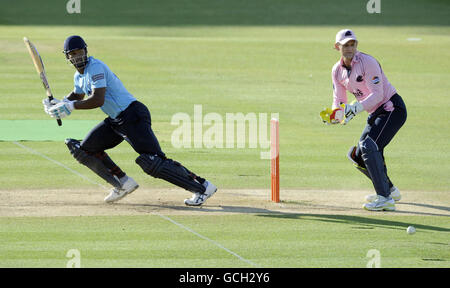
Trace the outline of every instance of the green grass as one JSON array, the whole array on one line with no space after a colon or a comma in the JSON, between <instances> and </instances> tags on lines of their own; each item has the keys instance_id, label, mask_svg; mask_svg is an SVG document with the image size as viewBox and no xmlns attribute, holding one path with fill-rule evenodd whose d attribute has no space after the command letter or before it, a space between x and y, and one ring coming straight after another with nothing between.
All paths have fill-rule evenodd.
<instances>
[{"instance_id":1,"label":"green grass","mask_svg":"<svg viewBox=\"0 0 450 288\"><path fill-rule=\"evenodd\" d=\"M344 127L327 127L318 119L318 111L331 104L330 68L338 58L337 52L331 49L334 33L339 27L180 27L171 28L149 27L118 27L113 30L103 27L46 27L2 26L0 44L4 48L6 64L0 67L0 77L7 80L0 88L5 103L0 107L0 119L49 119L43 111L40 102L44 94L21 39L24 34L34 40L44 58L55 96L62 97L72 89L73 68L66 64L60 52L63 40L72 28L87 39L90 53L105 61L122 80L131 93L151 108L154 129L165 152L200 174L214 179L222 187L267 187L268 161L259 159L260 149L211 149L199 148L175 149L171 143L172 132L178 127L170 124L172 117L179 112L187 113L193 119L194 104L202 104L203 114L218 113L225 122L226 113L280 113L281 180L285 188L309 188L334 187L345 190L349 182L355 188L369 188L368 182L352 169L345 157L348 148L356 143L365 123L366 114L362 114ZM405 189L446 191L450 186L450 156L449 133L446 127L450 117L446 110L450 106L447 83L450 51L449 27L377 27L355 26L355 30L360 40L359 49L378 58L389 79L403 97L408 109L408 121L385 151L390 176L394 182ZM49 144L29 143L41 152L58 160L70 159L62 140L71 135L61 135L61 141ZM129 147L118 148L120 156L110 152L119 163L125 162L125 169L135 175L141 172L133 163L135 156ZM106 116L99 110L93 111L75 111L67 120L101 120ZM0 143L3 152L14 162L14 153L23 154L21 150L8 143ZM408 37L423 38L420 42L407 42ZM424 51L431 55L441 55L422 60ZM15 188L15 184L5 180L6 188ZM260 175L256 177L239 177L235 174ZM14 174L19 174L22 168L8 170ZM58 127L54 126L54 133L58 133ZM168 30L171 36L163 36Z\"/></svg>"},{"instance_id":2,"label":"green grass","mask_svg":"<svg viewBox=\"0 0 450 288\"><path fill-rule=\"evenodd\" d=\"M338 53L332 49L336 31L346 27L352 28L358 37L360 50L377 57L388 78L404 99L408 109L408 121L385 151L390 178L403 190L432 191L449 191L450 181L449 82L450 52L449 1L382 1L382 14L368 15L365 10L366 1L108 1L82 1L82 14L70 15L65 12L66 1L25 1L8 1L0 10L0 120L48 120L40 102L45 95L22 41L25 35L37 46L43 58L54 96L60 98L72 91L73 67L67 64L61 51L64 39L71 34L83 35L89 46L89 53L107 63L123 82L129 91L151 109L154 130L165 153L223 188L269 188L269 161L260 159L261 149L173 148L170 137L177 126L170 125L172 117L181 111L193 117L194 104L203 104L203 114L218 113L224 120L226 113L280 113L280 141L281 189L372 189L370 183L352 167L346 158L347 149L356 143L365 124L366 114L359 115L346 126L330 127L323 125L318 117L319 111L331 104L331 68L338 59ZM448 217L384 216L283 215L265 214L261 215L208 216L199 221L198 216L170 216L175 220L263 267L365 267L368 260L366 254L371 249L379 249L383 267L449 267ZM0 218L0 267L66 267L68 249L80 249L83 267L248 267L247 263L157 215L105 217ZM92 188L93 184L12 142L0 142L0 181L3 189L54 189L72 187ZM74 160L62 140L71 136L60 132L55 124L54 131L61 140L54 142L21 142L27 147L97 181L102 181ZM134 162L137 155L126 142L107 153L144 188L172 186L146 176ZM104 115L99 109L95 111L76 111L66 120L102 120ZM407 235L405 229L412 224L419 230L415 235ZM202 246L202 253L189 253L185 249ZM407 41L418 37L421 41Z\"/></svg>"},{"instance_id":3,"label":"green grass","mask_svg":"<svg viewBox=\"0 0 450 288\"><path fill-rule=\"evenodd\" d=\"M76 249L80 252L80 267L217 267L219 262L220 267L365 267L372 258L366 257L369 251L375 249L380 253L381 267L449 267L448 235L450 228L446 217L431 217L401 216L393 218L385 216L371 217L330 215L259 214L255 215L208 216L199 221L198 217L187 216L169 216L172 220L209 239L205 240L157 215L145 216L87 217L25 218L0 218L0 267L65 267L74 256L66 256L69 250ZM418 229L416 234L408 235L405 228L412 224ZM239 255L242 259L233 255L222 247Z\"/></svg>"}]
</instances>

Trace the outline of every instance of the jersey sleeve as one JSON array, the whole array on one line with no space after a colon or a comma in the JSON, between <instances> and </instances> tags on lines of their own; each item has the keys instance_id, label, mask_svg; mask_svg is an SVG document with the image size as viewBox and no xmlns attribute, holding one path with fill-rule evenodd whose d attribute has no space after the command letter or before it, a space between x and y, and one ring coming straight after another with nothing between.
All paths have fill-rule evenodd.
<instances>
[{"instance_id":1,"label":"jersey sleeve","mask_svg":"<svg viewBox=\"0 0 450 288\"><path fill-rule=\"evenodd\" d=\"M106 72L103 66L99 64L93 66L91 72L90 70L91 84L91 88L102 88L107 86L106 79Z\"/></svg>"},{"instance_id":2,"label":"jersey sleeve","mask_svg":"<svg viewBox=\"0 0 450 288\"><path fill-rule=\"evenodd\" d=\"M338 81L337 76L337 70L336 66L332 68L332 73L333 93L333 98L332 109L338 108L339 107L341 103L347 103L347 97L346 88Z\"/></svg>"},{"instance_id":3,"label":"jersey sleeve","mask_svg":"<svg viewBox=\"0 0 450 288\"><path fill-rule=\"evenodd\" d=\"M363 64L364 66L366 82L366 86L370 93L364 100L360 102L365 110L369 111L376 107L383 99L383 84L382 71L380 66L378 62L374 58L370 57L371 58L366 58Z\"/></svg>"}]
</instances>

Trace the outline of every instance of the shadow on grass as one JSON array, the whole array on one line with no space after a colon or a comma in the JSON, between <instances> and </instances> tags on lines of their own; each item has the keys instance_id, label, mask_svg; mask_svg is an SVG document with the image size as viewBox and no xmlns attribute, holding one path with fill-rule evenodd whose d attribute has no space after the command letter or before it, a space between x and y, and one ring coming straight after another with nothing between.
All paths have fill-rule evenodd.
<instances>
[{"instance_id":1,"label":"shadow on grass","mask_svg":"<svg viewBox=\"0 0 450 288\"><path fill-rule=\"evenodd\" d=\"M247 214L254 214L258 217L285 219L316 221L350 225L354 225L353 229L372 229L378 227L399 230L404 230L409 226L413 226L417 229L424 231L426 230L431 231L450 232L450 228L436 226L408 223L380 218L376 218L376 211L372 216L368 217L353 215L316 214L306 214L283 212L271 210L263 208L240 206L208 206L196 207L182 206L166 205L144 204L125 204L140 209L145 209L146 211L151 213L153 209L157 211L164 209L197 213L206 213L213 214L226 213ZM438 215L441 216L449 216L447 215ZM384 213L382 216L386 216Z\"/></svg>"},{"instance_id":2,"label":"shadow on grass","mask_svg":"<svg viewBox=\"0 0 450 288\"><path fill-rule=\"evenodd\" d=\"M401 202L402 205L408 205L420 207L433 209L445 211L450 212L450 207L446 206L431 205L429 204L415 203Z\"/></svg>"},{"instance_id":3,"label":"shadow on grass","mask_svg":"<svg viewBox=\"0 0 450 288\"><path fill-rule=\"evenodd\" d=\"M133 204L128 203L124 204L114 204L117 205L122 205L131 206L141 211L146 208L146 211L151 213L153 209L157 211L170 209L169 210L189 212L208 213L231 213L252 214L256 214L265 213L274 214L278 212L262 208L251 207L239 206L199 206L201 207L184 206L151 204Z\"/></svg>"},{"instance_id":4,"label":"shadow on grass","mask_svg":"<svg viewBox=\"0 0 450 288\"><path fill-rule=\"evenodd\" d=\"M267 217L283 219L303 220L312 220L316 221L340 224L355 225L364 225L354 227L354 229L371 229L377 227L400 230L404 230L409 226L413 226L417 229L422 230L436 231L443 232L450 232L450 228L445 228L443 227L402 222L372 217L367 217L352 215L344 215L300 214L291 214L281 213L279 214L274 213L270 214L261 214L257 216L263 217Z\"/></svg>"},{"instance_id":5,"label":"shadow on grass","mask_svg":"<svg viewBox=\"0 0 450 288\"><path fill-rule=\"evenodd\" d=\"M286 0L282 1L270 0L226 0L222 1L200 0L187 1L137 0L80 0L79 11L69 13L66 6L69 0L49 0L43 1L27 0L15 1L11 0L1 6L0 13L0 25L56 25L99 26L250 26L266 26L333 25L381 25L386 26L419 25L450 26L450 2L442 0L397 0L381 1L380 13L368 13L367 6L368 0L323 0L319 1L303 0Z\"/></svg>"}]
</instances>

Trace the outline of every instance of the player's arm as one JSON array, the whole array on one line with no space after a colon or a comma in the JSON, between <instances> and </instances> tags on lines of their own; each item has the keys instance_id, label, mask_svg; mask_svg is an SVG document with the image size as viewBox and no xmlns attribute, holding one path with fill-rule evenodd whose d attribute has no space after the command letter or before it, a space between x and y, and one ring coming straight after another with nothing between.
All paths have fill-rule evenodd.
<instances>
[{"instance_id":1,"label":"player's arm","mask_svg":"<svg viewBox=\"0 0 450 288\"><path fill-rule=\"evenodd\" d=\"M333 70L332 78L333 88L333 98L332 109L340 108L342 104L346 104L348 100L347 97L346 89L337 79L336 72L335 74Z\"/></svg>"},{"instance_id":2,"label":"player's arm","mask_svg":"<svg viewBox=\"0 0 450 288\"><path fill-rule=\"evenodd\" d=\"M64 99L66 99L70 101L80 101L84 99L85 95L84 93L79 94L74 92L73 90L72 92L67 95Z\"/></svg>"},{"instance_id":3,"label":"player's arm","mask_svg":"<svg viewBox=\"0 0 450 288\"><path fill-rule=\"evenodd\" d=\"M92 92L87 99L79 101L74 102L74 109L94 109L103 106L105 100L105 96L107 84L106 79L106 71L102 65L97 64L91 68L90 74L91 86Z\"/></svg>"},{"instance_id":4,"label":"player's arm","mask_svg":"<svg viewBox=\"0 0 450 288\"><path fill-rule=\"evenodd\" d=\"M51 117L58 118L63 118L71 114L74 109L94 109L102 106L104 102L105 97L106 87L99 88L94 88L91 96L84 100L68 100L62 101L52 106L46 111ZM81 97L80 94L73 94L75 95L70 94L70 98Z\"/></svg>"},{"instance_id":5,"label":"player's arm","mask_svg":"<svg viewBox=\"0 0 450 288\"><path fill-rule=\"evenodd\" d=\"M101 65L97 65L91 68L90 75L92 93L85 100L84 95L81 88L76 85L77 81L76 80L77 74L75 74L74 79L75 83L74 92L69 95L72 99L76 98L80 98L80 100L73 100L63 101L51 107L47 112L53 117L62 118L67 116L71 114L74 109L94 109L100 107L104 104L105 98L106 89L107 85L105 77L105 71ZM81 94L84 98L81 98Z\"/></svg>"},{"instance_id":6,"label":"player's arm","mask_svg":"<svg viewBox=\"0 0 450 288\"><path fill-rule=\"evenodd\" d=\"M343 119L343 107L344 103L347 103L347 99L346 88L341 84L337 78L337 72L338 66L335 65L332 70L331 77L332 75L333 91L333 99L332 108L326 108L320 112L320 116L323 122L327 124L336 124L340 123Z\"/></svg>"},{"instance_id":7,"label":"player's arm","mask_svg":"<svg viewBox=\"0 0 450 288\"><path fill-rule=\"evenodd\" d=\"M79 101L84 99L85 94L83 93L77 93L74 91L71 92L61 100L54 98L50 101L48 98L48 97L44 99L43 100L42 102L44 106L44 111L49 114L51 114L49 112L52 107L52 106L56 105L61 102L66 102Z\"/></svg>"},{"instance_id":8,"label":"player's arm","mask_svg":"<svg viewBox=\"0 0 450 288\"><path fill-rule=\"evenodd\" d=\"M75 101L73 104L74 104L74 109L94 109L100 107L104 104L105 99L106 87L102 87L100 88L94 88L91 96L84 100Z\"/></svg>"}]
</instances>

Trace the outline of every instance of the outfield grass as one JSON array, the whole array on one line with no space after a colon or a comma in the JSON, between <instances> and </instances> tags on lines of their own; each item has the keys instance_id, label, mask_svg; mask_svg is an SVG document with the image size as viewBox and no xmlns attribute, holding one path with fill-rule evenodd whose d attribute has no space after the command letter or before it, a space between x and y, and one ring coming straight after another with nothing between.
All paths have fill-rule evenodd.
<instances>
[{"instance_id":1,"label":"outfield grass","mask_svg":"<svg viewBox=\"0 0 450 288\"><path fill-rule=\"evenodd\" d=\"M216 113L225 119L226 113L280 113L280 142L281 188L337 190L372 190L371 183L353 168L346 158L347 149L356 143L365 124L366 113L359 115L346 126L325 127L319 119L318 112L332 103L331 68L338 59L338 53L332 49L336 31L346 27L351 27L359 38L359 50L377 57L390 81L404 99L408 110L408 120L385 152L390 177L401 190L422 191L425 199L430 191L449 191L450 179L449 85L450 49L450 4L446 1L382 1L382 14L367 15L364 1L206 1L125 1L82 1L82 14L66 14L64 1L26 1L9 2L0 9L0 120L52 120L43 112L41 101L45 95L22 40L25 35L36 45L43 58L55 98L61 98L72 90L74 68L67 64L61 51L64 39L71 34L82 35L87 42L90 54L104 61L121 79L129 91L150 108L154 129L166 154L223 188L270 188L269 161L260 159L260 153L268 149L236 148L174 148L170 137L176 128L170 121L179 111L193 116L194 105L202 104L203 114ZM212 215L199 220L197 215L171 216L174 220L225 247L261 267L365 267L368 260L366 254L372 248L380 251L383 267L449 267L448 217L429 216L425 217L392 215L356 216L270 214L249 215ZM64 267L69 259L64 254L70 249L80 249L83 267L247 267L252 265L158 215L117 217L4 217L0 218L0 267ZM79 165L68 152L62 140L74 135L60 130L56 125L50 128L54 141L28 141L16 143L0 133L0 189L36 189L91 188L96 186L52 162L48 157L76 172L99 181L87 168ZM137 155L126 142L107 153L130 175L139 182L142 188L172 187L165 182L148 177L134 162ZM93 111L76 111L62 124L85 120L101 121L105 115L99 110ZM204 247L204 253L187 253L185 249L192 246ZM414 235L406 235L405 229L413 223L419 231ZM440 206L448 209L450 204L443 198ZM36 134L47 125L35 125Z\"/></svg>"},{"instance_id":2,"label":"outfield grass","mask_svg":"<svg viewBox=\"0 0 450 288\"><path fill-rule=\"evenodd\" d=\"M267 160L259 160L260 149L213 149L189 149L174 149L170 136L177 126L170 125L171 118L178 112L188 113L193 120L194 105L202 104L203 114L217 113L225 120L226 113L280 113L281 179L284 187L303 187L308 188L333 187L346 190L349 182L354 189L369 188L367 181L351 168L345 157L348 148L356 143L364 126L365 114L360 115L345 127L326 127L319 121L318 111L331 104L330 68L339 56L331 49L333 36L338 27L263 27L225 28L203 27L204 36L195 36L200 28L173 28L171 37L156 36L169 28L143 28L123 27L115 29L86 27L79 28L43 27L35 30L20 26L3 27L0 41L6 52L7 65L0 67L0 76L6 80L0 89L5 102L0 108L0 119L48 119L41 106L42 89L21 41L21 36L26 35L36 42L45 61L55 96L60 97L71 90L73 68L66 64L60 52L63 40L71 29L81 31L88 41L91 54L107 62L134 95L151 108L154 129L164 150L171 156L182 161L200 174L213 173L219 185L229 187L267 187ZM450 105L446 80L448 76L450 37L448 28L381 27L353 27L360 39L360 49L378 58L390 80L404 98L408 109L408 121L385 152L390 175L394 182L405 189L446 191L450 185L450 156L449 133L446 125L450 119L446 110ZM42 147L41 153L58 155L59 159L70 158L62 141L71 135L62 134L61 141L50 145L31 142L31 147ZM120 164L124 159L132 174L140 173L133 163L135 154L129 147L123 147L122 153L115 157ZM105 116L99 111L77 111L66 120L101 120ZM14 159L13 153L23 153L10 144L0 143L3 153ZM17 161L17 167L9 167L11 173L19 174L22 168ZM236 177L236 169L241 169L240 175L260 175L255 177ZM406 41L410 37L420 37L423 41L415 42ZM422 59L424 51L437 57ZM8 181L3 181L8 189L16 186ZM146 36L129 36L144 31L148 32ZM126 42L127 48L116 49Z\"/></svg>"},{"instance_id":3,"label":"outfield grass","mask_svg":"<svg viewBox=\"0 0 450 288\"><path fill-rule=\"evenodd\" d=\"M367 257L369 250L379 250L381 267L448 267L448 234L450 227L445 217L402 217L374 216L366 217L329 215L263 214L258 215L208 216L198 222L198 217L170 216L172 220L192 230L190 231L181 228L156 215L145 216L22 218L0 218L0 233L2 240L0 245L1 267L65 267L74 256L66 257L68 250L77 249L80 253L80 267L218 267L245 267L354 267L365 268L373 256ZM412 224L418 229L416 234L408 235L405 228ZM192 231L206 237L209 241L198 237Z\"/></svg>"}]
</instances>

